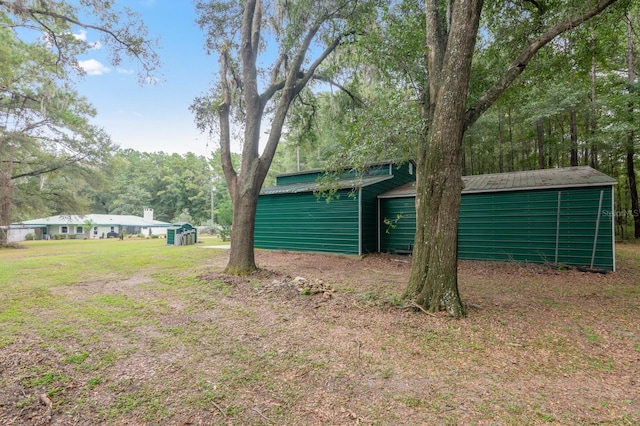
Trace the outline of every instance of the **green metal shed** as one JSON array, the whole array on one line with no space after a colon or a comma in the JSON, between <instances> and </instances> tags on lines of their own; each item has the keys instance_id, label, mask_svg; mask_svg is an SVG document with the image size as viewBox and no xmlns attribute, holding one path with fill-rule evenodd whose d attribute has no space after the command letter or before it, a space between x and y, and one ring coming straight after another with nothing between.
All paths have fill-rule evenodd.
<instances>
[{"instance_id":1,"label":"green metal shed","mask_svg":"<svg viewBox=\"0 0 640 426\"><path fill-rule=\"evenodd\" d=\"M378 234L377 196L386 191L415 180L413 163L406 163L399 166L392 163L382 163L371 166L363 173L346 170L329 185L336 191L329 201L317 193L323 188L319 180L327 176L320 170L276 176L276 186L263 189L259 198L255 224L255 247L269 249L338 253L359 255L378 250Z\"/></svg>"},{"instance_id":2,"label":"green metal shed","mask_svg":"<svg viewBox=\"0 0 640 426\"><path fill-rule=\"evenodd\" d=\"M181 222L177 223L174 223L172 227L167 228L167 245L191 245L197 243L197 229L190 224L185 222Z\"/></svg>"},{"instance_id":3,"label":"green metal shed","mask_svg":"<svg viewBox=\"0 0 640 426\"><path fill-rule=\"evenodd\" d=\"M567 168L472 176L465 177L459 218L458 251L459 259L496 260L510 260L543 263L565 264L610 270L615 270L615 248L613 190L616 180L590 167ZM383 252L396 252L412 245L416 226L415 209L415 184L408 184L379 196L380 239L379 250Z\"/></svg>"}]
</instances>

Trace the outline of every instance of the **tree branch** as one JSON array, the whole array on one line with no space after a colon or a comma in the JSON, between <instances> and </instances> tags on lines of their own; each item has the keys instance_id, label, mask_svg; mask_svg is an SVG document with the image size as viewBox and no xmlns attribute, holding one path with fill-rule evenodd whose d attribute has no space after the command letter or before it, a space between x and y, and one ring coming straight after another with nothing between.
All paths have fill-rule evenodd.
<instances>
[{"instance_id":1,"label":"tree branch","mask_svg":"<svg viewBox=\"0 0 640 426\"><path fill-rule=\"evenodd\" d=\"M311 78L314 78L315 71L319 66L336 48L342 44L343 39L350 35L354 35L356 31L350 31L337 36L333 41L311 65L309 69L305 72L301 72L300 68L302 61L295 61L291 71L292 74L295 69L295 77L296 81L294 85L296 89L294 95L294 97L302 90ZM290 76L289 74L287 78L273 83L268 87L262 95L263 102L265 103L275 95L278 91L283 89L287 85L287 81ZM334 84L338 87L341 87L337 84ZM308 33L307 38L310 37ZM310 39L314 38L312 35ZM317 79L322 80L322 78L318 78ZM323 80L329 82L331 81Z\"/></svg>"},{"instance_id":2,"label":"tree branch","mask_svg":"<svg viewBox=\"0 0 640 426\"><path fill-rule=\"evenodd\" d=\"M223 171L227 182L232 199L235 199L237 177L237 173L234 168L231 157L230 140L230 111L231 97L229 85L227 78L228 68L228 50L224 50L220 56L220 75L223 99L218 106L218 112L220 127L221 160Z\"/></svg>"},{"instance_id":3,"label":"tree branch","mask_svg":"<svg viewBox=\"0 0 640 426\"><path fill-rule=\"evenodd\" d=\"M31 13L32 18L40 25L44 28L45 28L46 32L50 34L52 40L56 47L57 52L57 56L56 65L59 65L62 61L62 50L58 42L58 39L54 31L52 30L42 21L33 13Z\"/></svg>"},{"instance_id":4,"label":"tree branch","mask_svg":"<svg viewBox=\"0 0 640 426\"><path fill-rule=\"evenodd\" d=\"M155 69L157 64L150 63L142 57L141 53L143 50L136 46L132 41L122 37L116 32L105 27L86 23L68 16L47 10L24 6L23 2L0 0L0 6L17 15L29 15L45 29L53 38L56 45L60 51L55 32L46 26L36 15L45 16L58 20L79 26L85 29L92 29L109 36L118 44L124 47L126 51L140 62L148 73ZM149 50L148 41L140 39L138 41L144 42ZM155 53L152 56L155 62Z\"/></svg>"},{"instance_id":5,"label":"tree branch","mask_svg":"<svg viewBox=\"0 0 640 426\"><path fill-rule=\"evenodd\" d=\"M442 26L442 20L440 14L437 0L426 0L425 5L427 34L426 35L426 52L428 69L429 93L430 102L434 102L436 98L436 93L439 86L439 82L444 59L446 44L446 33ZM428 111L433 111L435 105L428 105Z\"/></svg>"},{"instance_id":6,"label":"tree branch","mask_svg":"<svg viewBox=\"0 0 640 426\"><path fill-rule=\"evenodd\" d=\"M262 17L262 1L256 1L253 23L251 30L251 45L254 52L258 52L259 49L261 29Z\"/></svg>"},{"instance_id":7,"label":"tree branch","mask_svg":"<svg viewBox=\"0 0 640 426\"><path fill-rule=\"evenodd\" d=\"M352 100L362 105L362 100L355 95L345 87L339 83L330 78L317 73L315 73L312 77L313 80L316 80L326 82L336 87L347 94Z\"/></svg>"},{"instance_id":8,"label":"tree branch","mask_svg":"<svg viewBox=\"0 0 640 426\"><path fill-rule=\"evenodd\" d=\"M560 23L549 29L537 39L527 46L513 62L502 78L498 81L481 96L474 105L467 110L466 115L466 129L474 123L488 110L499 97L522 73L529 62L535 55L538 51L552 41L557 36L577 27L602 12L608 7L619 0L601 0L595 7L579 15L574 16L565 21Z\"/></svg>"},{"instance_id":9,"label":"tree branch","mask_svg":"<svg viewBox=\"0 0 640 426\"><path fill-rule=\"evenodd\" d=\"M534 0L522 0L526 3L531 3L538 11L540 15L544 14L546 10L538 1Z\"/></svg>"},{"instance_id":10,"label":"tree branch","mask_svg":"<svg viewBox=\"0 0 640 426\"><path fill-rule=\"evenodd\" d=\"M261 99L258 87L258 74L256 62L260 48L260 35L262 14L261 9L261 0L249 0L245 6L242 24L241 47L243 92L246 108L246 118L245 135L242 153L242 168L247 170L252 159L258 156L261 119L265 104Z\"/></svg>"},{"instance_id":11,"label":"tree branch","mask_svg":"<svg viewBox=\"0 0 640 426\"><path fill-rule=\"evenodd\" d=\"M282 67L285 74L288 67L287 61L288 63L288 56L285 52L281 52L279 56L274 65L271 71L271 85L277 84L280 73Z\"/></svg>"},{"instance_id":12,"label":"tree branch","mask_svg":"<svg viewBox=\"0 0 640 426\"><path fill-rule=\"evenodd\" d=\"M316 59L310 66L309 70L305 73L299 74L307 51L314 37L321 25L328 17L323 17L317 21L309 30L293 62L286 80L276 85L271 85L261 96L264 103L274 95L280 89L290 89L289 93L279 99L280 101L272 123L271 131L261 158L260 173L266 176L277 147L282 131L286 117L286 112L290 103L300 92L314 75L316 70L323 61L341 44L343 38L355 32L347 32L336 37L333 41Z\"/></svg>"},{"instance_id":13,"label":"tree branch","mask_svg":"<svg viewBox=\"0 0 640 426\"><path fill-rule=\"evenodd\" d=\"M77 157L70 157L66 159L59 163L46 167L39 169L33 170L29 172L26 172L11 176L11 180L15 180L24 177L32 177L39 176L43 174L50 173L61 169L72 164L78 163L83 160L87 156L81 156Z\"/></svg>"},{"instance_id":14,"label":"tree branch","mask_svg":"<svg viewBox=\"0 0 640 426\"><path fill-rule=\"evenodd\" d=\"M337 36L333 41L322 53L310 66L307 72L301 78L296 85L296 90L295 95L297 95L304 87L307 83L315 74L316 70L321 64L338 46L342 45L344 39L349 36L357 34L355 31L351 31L343 33Z\"/></svg>"}]
</instances>

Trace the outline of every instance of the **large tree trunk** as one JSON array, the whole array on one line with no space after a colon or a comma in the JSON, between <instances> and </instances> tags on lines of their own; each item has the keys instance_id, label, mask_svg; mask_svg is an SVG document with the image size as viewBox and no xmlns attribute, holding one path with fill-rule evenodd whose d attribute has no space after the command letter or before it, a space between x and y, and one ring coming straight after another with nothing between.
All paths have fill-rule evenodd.
<instances>
[{"instance_id":1,"label":"large tree trunk","mask_svg":"<svg viewBox=\"0 0 640 426\"><path fill-rule=\"evenodd\" d=\"M634 164L634 151L630 150L627 154L626 161L626 167L630 193L631 205L631 209L634 225L634 237L639 240L640 236L640 206ZM629 135L629 139L633 138L633 135ZM631 140L627 143L633 143L633 141Z\"/></svg>"},{"instance_id":2,"label":"large tree trunk","mask_svg":"<svg viewBox=\"0 0 640 426\"><path fill-rule=\"evenodd\" d=\"M459 296L457 276L457 241L458 219L462 186L462 143L466 126L465 105L468 92L471 64L483 0L458 1L450 3L450 13L444 14L436 0L428 0L426 4L429 83L429 106L427 114L430 123L428 136L420 143L418 151L416 194L417 223L411 276L405 295L426 310L433 311L445 310L454 317L464 317L466 312Z\"/></svg>"},{"instance_id":3,"label":"large tree trunk","mask_svg":"<svg viewBox=\"0 0 640 426\"><path fill-rule=\"evenodd\" d=\"M498 136L497 140L498 146L498 169L499 173L504 173L504 161L503 144L504 146L503 137L503 126L502 121L503 115L501 109L498 114Z\"/></svg>"},{"instance_id":4,"label":"large tree trunk","mask_svg":"<svg viewBox=\"0 0 640 426\"><path fill-rule=\"evenodd\" d=\"M592 139L590 154L590 165L594 168L598 169L598 144L595 137L597 130L597 114L596 93L597 63L595 57L592 60L592 65L590 74L591 78L591 96L590 103L591 101L590 118L590 135Z\"/></svg>"},{"instance_id":5,"label":"large tree trunk","mask_svg":"<svg viewBox=\"0 0 640 426\"><path fill-rule=\"evenodd\" d=\"M544 133L543 124L541 119L537 119L536 122L537 147L538 157L538 169L545 169L545 164L544 141Z\"/></svg>"},{"instance_id":6,"label":"large tree trunk","mask_svg":"<svg viewBox=\"0 0 640 426\"><path fill-rule=\"evenodd\" d=\"M8 234L11 221L11 211L13 203L13 184L12 180L13 166L13 151L8 145L7 139L0 139L0 247L8 245ZM6 158L4 158L3 153L6 153Z\"/></svg>"},{"instance_id":7,"label":"large tree trunk","mask_svg":"<svg viewBox=\"0 0 640 426\"><path fill-rule=\"evenodd\" d=\"M627 154L626 163L627 175L629 186L631 202L631 208L634 224L634 238L640 238L640 205L636 180L634 163L635 149L635 135L633 131L630 131L627 137ZM634 54L633 31L632 18L629 12L627 15L628 42L627 61L628 59L628 80L630 84L635 83ZM634 108L630 102L629 109L630 114L632 117Z\"/></svg>"},{"instance_id":8,"label":"large tree trunk","mask_svg":"<svg viewBox=\"0 0 640 426\"><path fill-rule=\"evenodd\" d=\"M578 136L577 123L576 112L575 108L571 108L570 113L570 138L571 142L570 159L570 166L574 167L579 165L578 144Z\"/></svg>"},{"instance_id":9,"label":"large tree trunk","mask_svg":"<svg viewBox=\"0 0 640 426\"><path fill-rule=\"evenodd\" d=\"M516 154L514 149L513 130L511 110L509 107L508 112L508 116L509 138L510 160L510 167L509 171L511 172L515 171L515 158Z\"/></svg>"},{"instance_id":10,"label":"large tree trunk","mask_svg":"<svg viewBox=\"0 0 640 426\"><path fill-rule=\"evenodd\" d=\"M469 173L467 174L474 175L475 173L475 168L473 150L473 138L469 137L470 138L467 138L469 150L469 156L468 154L469 160ZM464 154L464 149L463 152Z\"/></svg>"},{"instance_id":11,"label":"large tree trunk","mask_svg":"<svg viewBox=\"0 0 640 426\"><path fill-rule=\"evenodd\" d=\"M412 271L406 295L427 310L434 311L445 310L454 317L463 317L466 313L459 295L457 281L457 241L458 219L462 187L460 154L462 134L456 138L455 129L447 128L437 137L429 137L428 148L423 145L417 164L419 174L416 185L416 197L417 223L413 257ZM441 123L433 123L438 127L448 127ZM422 172L427 174L421 177Z\"/></svg>"},{"instance_id":12,"label":"large tree trunk","mask_svg":"<svg viewBox=\"0 0 640 426\"><path fill-rule=\"evenodd\" d=\"M249 192L244 194L238 193L233 203L233 227L231 235L231 245L229 253L229 260L224 273L235 275L247 275L257 269L255 262L253 246L254 246L254 233L256 212L258 197Z\"/></svg>"}]
</instances>

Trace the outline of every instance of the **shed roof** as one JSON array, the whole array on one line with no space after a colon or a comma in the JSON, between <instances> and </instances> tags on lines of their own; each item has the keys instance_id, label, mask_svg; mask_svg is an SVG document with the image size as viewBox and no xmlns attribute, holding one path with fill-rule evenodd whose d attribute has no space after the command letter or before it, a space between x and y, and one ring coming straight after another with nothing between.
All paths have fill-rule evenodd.
<instances>
[{"instance_id":1,"label":"shed roof","mask_svg":"<svg viewBox=\"0 0 640 426\"><path fill-rule=\"evenodd\" d=\"M322 189L323 185L315 181L313 182L306 182L268 187L261 190L261 195L288 194L317 191ZM349 189L365 187L371 185L393 178L392 174L382 176L366 176L354 178L336 180L334 188L339 189Z\"/></svg>"},{"instance_id":2,"label":"shed roof","mask_svg":"<svg viewBox=\"0 0 640 426\"><path fill-rule=\"evenodd\" d=\"M588 166L574 167L491 174L467 176L463 176L464 187L462 191L463 194L470 193L499 192L540 189L554 189L597 186L609 186L614 185L618 182L609 176ZM415 181L381 194L378 198L394 198L415 196Z\"/></svg>"},{"instance_id":3,"label":"shed roof","mask_svg":"<svg viewBox=\"0 0 640 426\"><path fill-rule=\"evenodd\" d=\"M124 226L151 227L167 227L172 225L170 223L154 220L148 221L141 217L132 215L118 215L96 214L89 214L87 215L59 215L19 222L13 225L33 226L68 225L78 225L83 224L89 220L97 226L115 226L113 225Z\"/></svg>"},{"instance_id":4,"label":"shed roof","mask_svg":"<svg viewBox=\"0 0 640 426\"><path fill-rule=\"evenodd\" d=\"M326 172L326 169L320 168L315 168L302 171L283 173L278 174L278 177L295 176L313 174L322 174ZM376 162L367 164L367 168L379 166L386 166L392 164L402 164L404 161L392 160L383 160ZM356 169L352 167L344 167L343 171L351 171ZM415 164L415 160L407 160L411 163Z\"/></svg>"}]
</instances>

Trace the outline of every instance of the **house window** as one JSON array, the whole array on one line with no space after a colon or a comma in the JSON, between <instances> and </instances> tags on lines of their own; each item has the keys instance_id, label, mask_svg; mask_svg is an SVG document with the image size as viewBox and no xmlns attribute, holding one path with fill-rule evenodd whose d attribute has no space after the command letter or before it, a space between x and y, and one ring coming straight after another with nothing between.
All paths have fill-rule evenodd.
<instances>
[{"instance_id":1,"label":"house window","mask_svg":"<svg viewBox=\"0 0 640 426\"><path fill-rule=\"evenodd\" d=\"M84 233L83 228L84 227L79 226L77 227L76 228L76 234L82 234Z\"/></svg>"},{"instance_id":2,"label":"house window","mask_svg":"<svg viewBox=\"0 0 640 426\"><path fill-rule=\"evenodd\" d=\"M98 227L96 226L94 226L93 230L93 234L96 235L98 234Z\"/></svg>"},{"instance_id":3,"label":"house window","mask_svg":"<svg viewBox=\"0 0 640 426\"><path fill-rule=\"evenodd\" d=\"M412 175L413 175L413 165L410 161L409 163L409 174Z\"/></svg>"},{"instance_id":4,"label":"house window","mask_svg":"<svg viewBox=\"0 0 640 426\"><path fill-rule=\"evenodd\" d=\"M60 231L63 234L67 234L68 232L68 227L66 226L61 226Z\"/></svg>"},{"instance_id":5,"label":"house window","mask_svg":"<svg viewBox=\"0 0 640 426\"><path fill-rule=\"evenodd\" d=\"M115 232L115 227L113 226L110 227L110 232Z\"/></svg>"}]
</instances>

